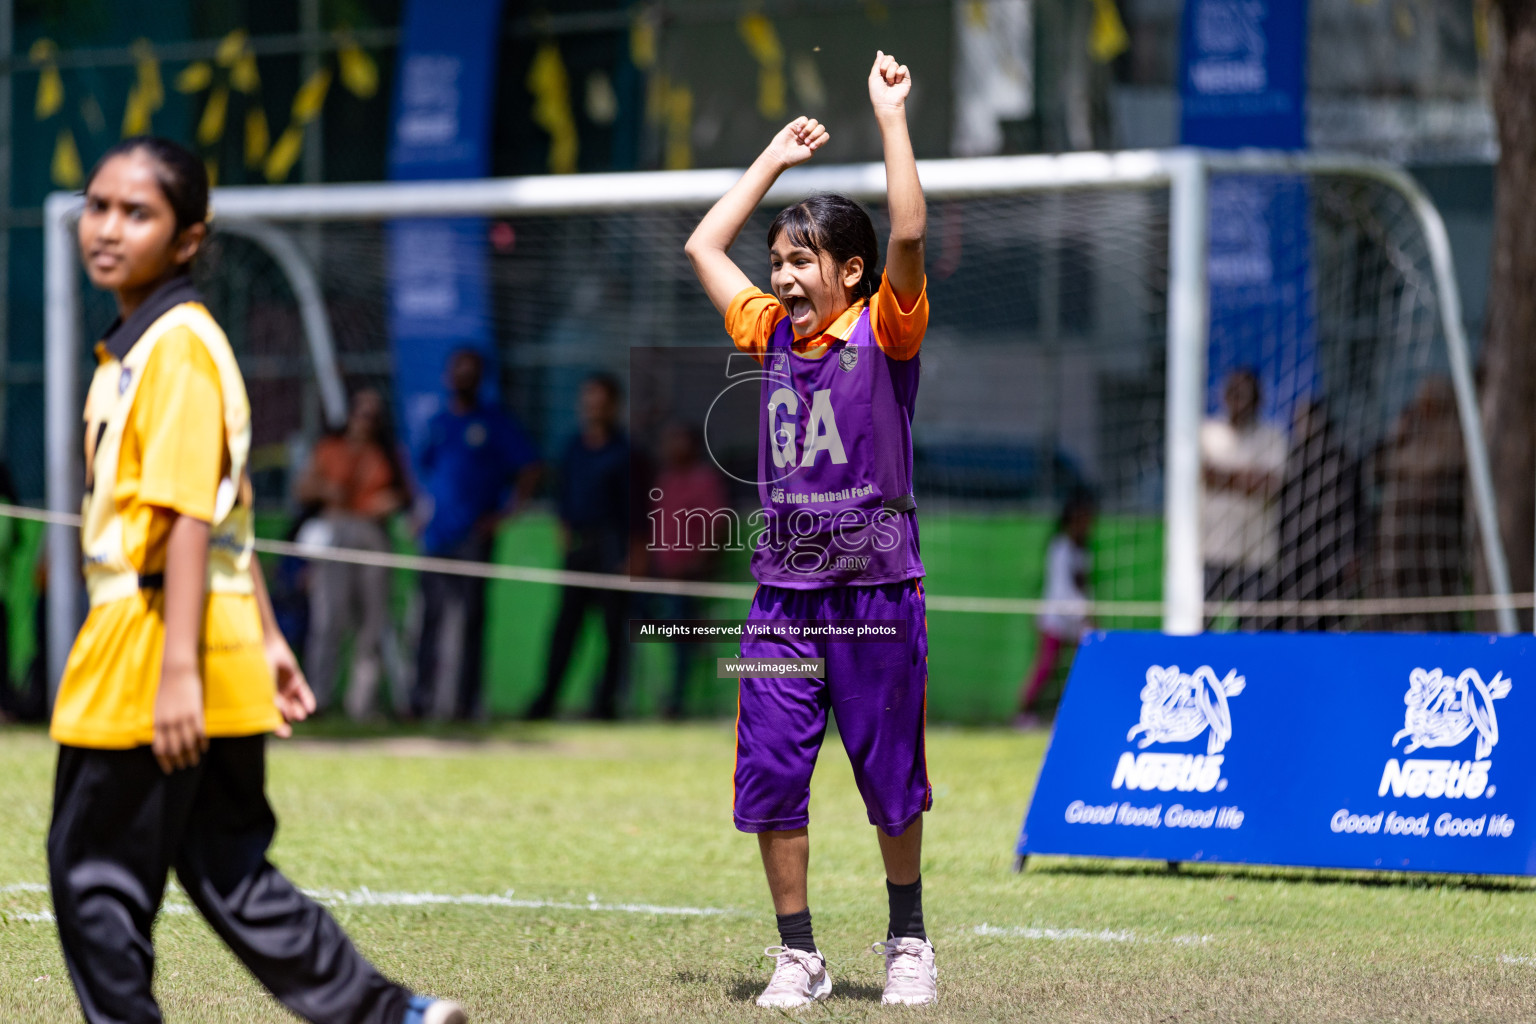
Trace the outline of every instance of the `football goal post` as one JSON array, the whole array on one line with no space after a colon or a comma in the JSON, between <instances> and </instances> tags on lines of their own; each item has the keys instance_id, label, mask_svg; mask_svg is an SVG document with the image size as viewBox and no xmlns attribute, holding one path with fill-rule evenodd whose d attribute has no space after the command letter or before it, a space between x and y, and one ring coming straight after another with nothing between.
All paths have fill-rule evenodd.
<instances>
[{"instance_id":1,"label":"football goal post","mask_svg":"<svg viewBox=\"0 0 1536 1024\"><path fill-rule=\"evenodd\" d=\"M1463 617L1479 561L1500 631L1517 626L1446 229L1429 198L1402 169L1358 157L1173 150L920 161L929 214L927 249L930 317L914 431L914 469L925 557L1015 576L991 592L1038 597L1038 558L1066 496L1091 493L1096 513L1093 578L1099 625L1137 622L1177 633L1270 621L1305 628L1378 628L1383 620L1365 612L1286 617L1285 602L1425 600L1428 611ZM198 280L242 360L253 401L258 464L274 465L342 416L349 387L392 387L390 221L411 218L472 218L485 224L486 331L499 353L501 394L549 450L571 426L575 389L592 369L628 370L636 347L715 346L730 346L681 249L699 216L737 180L734 169L439 182L216 188L212 240ZM80 405L92 338L114 314L86 285L73 238L80 197L55 193L46 204L46 487L51 512L77 512L82 487ZM876 164L795 168L780 179L737 245L736 262L767 287L765 229L775 209L814 192L837 191L866 203L884 243L884 167ZM56 571L49 589L49 673L56 680L83 609L68 572ZM78 540L68 527L54 526L47 547L51 566L74 567ZM1253 421L1230 428L1236 376L1255 390ZM1114 615L1115 601L1153 603L1159 618ZM1213 578L1249 571L1255 583L1216 594Z\"/></svg>"}]
</instances>

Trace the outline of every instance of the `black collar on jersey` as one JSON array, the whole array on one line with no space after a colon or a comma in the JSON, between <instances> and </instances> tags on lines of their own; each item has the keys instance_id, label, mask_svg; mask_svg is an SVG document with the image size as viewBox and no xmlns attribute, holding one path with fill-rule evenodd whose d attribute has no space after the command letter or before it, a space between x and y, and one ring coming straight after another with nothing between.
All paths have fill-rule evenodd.
<instances>
[{"instance_id":1,"label":"black collar on jersey","mask_svg":"<svg viewBox=\"0 0 1536 1024\"><path fill-rule=\"evenodd\" d=\"M203 302L202 296L192 282L190 274L182 273L168 280L153 292L125 319L120 317L112 322L99 343L115 358L122 361L135 343L154 322L175 306L187 302Z\"/></svg>"}]
</instances>

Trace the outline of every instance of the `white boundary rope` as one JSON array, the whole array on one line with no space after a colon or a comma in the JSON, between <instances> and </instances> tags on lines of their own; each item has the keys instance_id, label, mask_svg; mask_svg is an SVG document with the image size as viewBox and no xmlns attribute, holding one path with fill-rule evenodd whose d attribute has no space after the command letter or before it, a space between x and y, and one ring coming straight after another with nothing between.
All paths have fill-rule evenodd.
<instances>
[{"instance_id":1,"label":"white boundary rope","mask_svg":"<svg viewBox=\"0 0 1536 1024\"><path fill-rule=\"evenodd\" d=\"M255 550L273 555L494 580L719 599L752 600L757 585L639 578L622 575L499 564L257 539ZM1283 601L1242 601L1206 603L1206 614L1283 618L1334 616L1375 616L1494 611L1501 607L1536 608L1536 592L1505 595L1482 594L1447 597L1369 598L1342 600ZM1084 615L1102 618L1161 618L1165 607L1162 601L1083 601L940 595L928 594L925 602L929 611L1034 616L1045 614ZM0 516L79 529L78 515L0 503Z\"/></svg>"}]
</instances>

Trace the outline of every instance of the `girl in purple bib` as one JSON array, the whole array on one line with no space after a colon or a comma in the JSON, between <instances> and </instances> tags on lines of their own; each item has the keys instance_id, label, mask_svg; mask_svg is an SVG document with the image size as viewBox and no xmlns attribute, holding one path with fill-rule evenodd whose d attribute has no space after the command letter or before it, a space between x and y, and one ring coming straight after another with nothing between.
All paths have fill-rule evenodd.
<instances>
[{"instance_id":1,"label":"girl in purple bib","mask_svg":"<svg viewBox=\"0 0 1536 1024\"><path fill-rule=\"evenodd\" d=\"M919 378L919 349L928 318L924 268L925 205L904 113L912 75L892 57L878 52L869 76L869 94L883 140L891 227L883 275L874 225L862 207L840 195L815 195L780 212L767 233L773 294L756 289L727 252L780 173L809 159L829 140L825 126L803 116L781 130L737 184L710 210L687 243L686 252L736 345L763 364L758 470L763 525L751 563L758 586L741 651L743 660L822 659L821 678L752 677L740 680L734 813L737 829L757 834L782 942L768 950L776 970L757 1004L792 1008L825 997L832 989L824 958L814 942L807 899L809 783L832 709L880 844L891 911L887 938L873 945L887 966L883 1003L918 1004L937 1000L935 958L922 924L920 867L922 815L932 805L924 752L927 640L912 473L911 423Z\"/></svg>"}]
</instances>

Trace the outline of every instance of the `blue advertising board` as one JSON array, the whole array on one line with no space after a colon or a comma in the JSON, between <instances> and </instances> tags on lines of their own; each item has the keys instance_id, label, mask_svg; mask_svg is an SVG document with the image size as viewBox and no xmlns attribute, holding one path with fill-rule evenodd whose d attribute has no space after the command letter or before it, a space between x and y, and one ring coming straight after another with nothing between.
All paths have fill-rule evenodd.
<instances>
[{"instance_id":1,"label":"blue advertising board","mask_svg":"<svg viewBox=\"0 0 1536 1024\"><path fill-rule=\"evenodd\" d=\"M1173 637L1148 633L1097 633L1079 649L1016 853L1321 867L1526 875L1536 871L1536 641L1531 636L1238 634Z\"/></svg>"},{"instance_id":2,"label":"blue advertising board","mask_svg":"<svg viewBox=\"0 0 1536 1024\"><path fill-rule=\"evenodd\" d=\"M389 173L392 180L440 180L484 177L490 170L491 111L502 0L459 0L453 4L408 0L405 13L389 155ZM479 218L396 220L389 225L390 330L392 339L396 398L403 436L414 452L442 401L441 381L447 357L459 347L483 351L492 366L495 349L491 332L485 222ZM492 388L497 374L487 373L487 386Z\"/></svg>"},{"instance_id":3,"label":"blue advertising board","mask_svg":"<svg viewBox=\"0 0 1536 1024\"><path fill-rule=\"evenodd\" d=\"M1254 147L1297 150L1305 146L1308 3L1298 0L1187 0L1182 21L1180 75L1181 111L1180 137L1183 144L1221 148Z\"/></svg>"}]
</instances>

